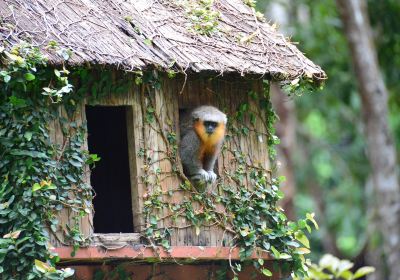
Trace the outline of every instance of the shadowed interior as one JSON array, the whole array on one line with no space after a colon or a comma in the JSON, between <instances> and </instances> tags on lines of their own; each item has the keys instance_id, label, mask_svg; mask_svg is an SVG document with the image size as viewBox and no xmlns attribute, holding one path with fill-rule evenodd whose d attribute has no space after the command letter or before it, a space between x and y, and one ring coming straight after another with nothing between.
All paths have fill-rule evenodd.
<instances>
[{"instance_id":1,"label":"shadowed interior","mask_svg":"<svg viewBox=\"0 0 400 280\"><path fill-rule=\"evenodd\" d=\"M91 183L95 191L96 195L94 199L94 231L97 233L117 233L121 232L125 233L134 232L131 195L131 191L129 163L127 133L126 114L126 107L118 106L86 106L86 111L88 130L88 143L90 153L98 155L101 159L91 173Z\"/></svg>"}]
</instances>

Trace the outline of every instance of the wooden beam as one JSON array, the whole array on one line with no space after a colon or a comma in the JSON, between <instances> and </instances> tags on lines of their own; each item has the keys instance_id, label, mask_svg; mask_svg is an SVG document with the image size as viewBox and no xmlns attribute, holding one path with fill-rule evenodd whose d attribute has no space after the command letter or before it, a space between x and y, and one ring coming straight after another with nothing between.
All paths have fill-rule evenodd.
<instances>
[{"instance_id":1,"label":"wooden beam","mask_svg":"<svg viewBox=\"0 0 400 280\"><path fill-rule=\"evenodd\" d=\"M143 245L135 245L133 246L125 246L112 250L108 249L108 250L100 246L92 246L84 248L80 248L76 253L74 257L70 257L73 250L73 247L59 247L54 250L59 256L62 261L95 261L111 259L123 259L150 260L159 259L160 261L177 260L207 261L216 260L240 260L239 248L221 247L184 246L173 246L168 253L164 248L159 246L154 248ZM251 255L250 259L256 259L261 258L265 260L274 260L268 253L258 250Z\"/></svg>"}]
</instances>

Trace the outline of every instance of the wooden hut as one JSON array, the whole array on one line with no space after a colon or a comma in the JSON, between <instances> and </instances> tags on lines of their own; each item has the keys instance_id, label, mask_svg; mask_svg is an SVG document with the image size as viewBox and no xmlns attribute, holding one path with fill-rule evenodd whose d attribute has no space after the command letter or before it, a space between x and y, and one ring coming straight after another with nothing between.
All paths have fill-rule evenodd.
<instances>
[{"instance_id":1,"label":"wooden hut","mask_svg":"<svg viewBox=\"0 0 400 280\"><path fill-rule=\"evenodd\" d=\"M0 17L4 28L0 27L0 37L6 45L16 44L21 40L29 41L46 53L52 65L60 65L67 56L67 67L74 67L84 73L76 79L75 90L85 97L72 117L61 107L61 115L78 124L87 124L83 147L102 158L91 172L86 166L86 183L95 189L94 204L84 209L90 214L78 219L76 213L67 209L60 210L58 226L50 231L50 240L64 263L78 268L77 275L83 278L94 271L93 264L113 264L117 261L131 261L130 269L138 279L144 279L153 273L167 273L173 279L188 279L188 273L192 279L206 279L206 274L216 269L209 262L239 258L239 248L233 248L234 236L230 227L222 227L218 222L231 215L220 202L215 202L218 218L212 217L209 222L194 222L196 217L188 217L185 205L190 200L193 215L205 214L203 199L221 191L217 185L208 186L206 190L194 190L185 186L186 182L176 152L179 141L179 118L183 112L198 105L209 104L218 107L229 116L228 136L217 164L216 171L222 183L230 184L232 188L247 186L251 189L251 178L246 173L242 183L235 182L230 175L238 171L237 154L246 162L264 170L269 170L268 143L268 115L264 113L260 102L268 102L268 84L262 81L292 81L296 79L308 80L318 83L326 78L325 73L256 13L254 9L239 0L196 1L142 0L134 1L114 0L25 1L7 0L0 2ZM71 256L72 249L66 233L77 221L88 243ZM62 147L69 141L58 121L50 123L51 141ZM161 236L168 228L164 249L146 238L155 234L142 234L150 229ZM145 263L153 262L157 257L172 264L155 268ZM195 13L196 9L203 9L212 16L207 22ZM188 260L203 262L195 266L180 266L175 264ZM253 257L271 259L267 253ZM135 260L141 263L140 269L135 266ZM200 195L197 201L191 200L196 194ZM52 49L56 44L58 51Z\"/></svg>"}]
</instances>

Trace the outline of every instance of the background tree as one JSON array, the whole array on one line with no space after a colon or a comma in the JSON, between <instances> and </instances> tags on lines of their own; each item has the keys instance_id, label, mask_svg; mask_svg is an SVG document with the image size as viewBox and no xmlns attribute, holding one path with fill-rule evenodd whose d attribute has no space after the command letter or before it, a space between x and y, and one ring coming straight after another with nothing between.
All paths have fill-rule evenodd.
<instances>
[{"instance_id":1,"label":"background tree","mask_svg":"<svg viewBox=\"0 0 400 280\"><path fill-rule=\"evenodd\" d=\"M359 93L362 101L363 119L365 126L365 133L367 141L368 155L372 170L372 181L374 194L377 198L376 206L379 217L385 253L389 268L389 279L400 279L400 222L400 191L396 167L397 162L394 142L389 127L387 118L388 114L388 93L378 65L376 52L371 37L371 30L367 10L366 2L362 0L336 0L352 54L352 60L359 87Z\"/></svg>"}]
</instances>

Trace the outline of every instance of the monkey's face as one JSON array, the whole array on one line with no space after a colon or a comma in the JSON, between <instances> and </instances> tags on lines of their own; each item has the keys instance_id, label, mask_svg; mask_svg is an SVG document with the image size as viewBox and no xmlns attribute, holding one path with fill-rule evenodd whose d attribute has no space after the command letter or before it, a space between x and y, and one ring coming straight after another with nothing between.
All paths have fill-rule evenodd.
<instances>
[{"instance_id":1,"label":"monkey's face","mask_svg":"<svg viewBox=\"0 0 400 280\"><path fill-rule=\"evenodd\" d=\"M206 133L210 135L214 133L216 128L218 125L218 123L213 121L204 121L203 123L205 130Z\"/></svg>"},{"instance_id":2,"label":"monkey's face","mask_svg":"<svg viewBox=\"0 0 400 280\"><path fill-rule=\"evenodd\" d=\"M212 146L216 145L218 143L223 140L225 132L225 124L221 122L217 122L208 120L195 119L194 122L194 129L200 140L207 145Z\"/></svg>"}]
</instances>

